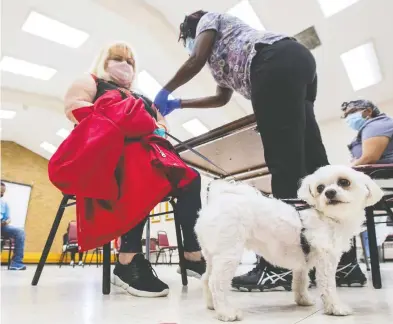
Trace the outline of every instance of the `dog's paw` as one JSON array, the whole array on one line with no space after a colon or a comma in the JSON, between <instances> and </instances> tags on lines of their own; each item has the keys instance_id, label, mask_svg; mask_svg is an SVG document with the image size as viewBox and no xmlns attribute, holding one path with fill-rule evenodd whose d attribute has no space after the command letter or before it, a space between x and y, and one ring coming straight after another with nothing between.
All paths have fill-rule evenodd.
<instances>
[{"instance_id":1,"label":"dog's paw","mask_svg":"<svg viewBox=\"0 0 393 324\"><path fill-rule=\"evenodd\" d=\"M348 306L344 304L329 304L324 306L324 313L327 315L340 316L344 316L351 315L352 313L352 309Z\"/></svg>"},{"instance_id":2,"label":"dog's paw","mask_svg":"<svg viewBox=\"0 0 393 324\"><path fill-rule=\"evenodd\" d=\"M207 309L212 310L216 309L215 308L212 300L206 300L206 305Z\"/></svg>"},{"instance_id":3,"label":"dog's paw","mask_svg":"<svg viewBox=\"0 0 393 324\"><path fill-rule=\"evenodd\" d=\"M303 295L296 295L295 298L295 302L300 306L313 306L315 304L313 300L310 295L306 294L301 294Z\"/></svg>"},{"instance_id":4,"label":"dog's paw","mask_svg":"<svg viewBox=\"0 0 393 324\"><path fill-rule=\"evenodd\" d=\"M226 311L217 311L217 318L222 321L226 322L241 321L243 317L242 313L240 310L234 309L230 309L228 308L224 310Z\"/></svg>"}]
</instances>

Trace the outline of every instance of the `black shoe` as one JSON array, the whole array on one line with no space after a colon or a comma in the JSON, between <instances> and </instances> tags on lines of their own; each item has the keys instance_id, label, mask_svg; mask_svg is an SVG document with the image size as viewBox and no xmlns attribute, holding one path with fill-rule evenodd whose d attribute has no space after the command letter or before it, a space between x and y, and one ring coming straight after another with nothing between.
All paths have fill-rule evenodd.
<instances>
[{"instance_id":1,"label":"black shoe","mask_svg":"<svg viewBox=\"0 0 393 324\"><path fill-rule=\"evenodd\" d=\"M193 261L185 260L185 264L187 276L189 277L193 277L199 279L200 279L205 272L206 270L206 263L203 257L201 261ZM177 273L181 274L180 266L177 270Z\"/></svg>"},{"instance_id":2,"label":"black shoe","mask_svg":"<svg viewBox=\"0 0 393 324\"><path fill-rule=\"evenodd\" d=\"M257 289L261 291L268 289L272 289L282 287L287 291L291 291L292 279L292 271L286 270L287 269L276 268L268 265L262 266L259 263L257 266L246 274L232 278L232 287L236 288L240 290L245 290L252 291L253 289Z\"/></svg>"},{"instance_id":3,"label":"black shoe","mask_svg":"<svg viewBox=\"0 0 393 324\"><path fill-rule=\"evenodd\" d=\"M336 272L336 284L337 286L348 285L348 288L349 287L354 284L361 285L359 286L363 286L367 283L367 279L366 277L360 268L359 264L357 263L350 263L346 265L339 265Z\"/></svg>"},{"instance_id":4,"label":"black shoe","mask_svg":"<svg viewBox=\"0 0 393 324\"><path fill-rule=\"evenodd\" d=\"M136 254L130 264L124 265L117 263L114 269L113 274L112 283L117 286L125 290L132 295L139 297L160 297L167 296L169 292L169 287L157 277L156 273L148 260L146 260L142 254Z\"/></svg>"}]
</instances>

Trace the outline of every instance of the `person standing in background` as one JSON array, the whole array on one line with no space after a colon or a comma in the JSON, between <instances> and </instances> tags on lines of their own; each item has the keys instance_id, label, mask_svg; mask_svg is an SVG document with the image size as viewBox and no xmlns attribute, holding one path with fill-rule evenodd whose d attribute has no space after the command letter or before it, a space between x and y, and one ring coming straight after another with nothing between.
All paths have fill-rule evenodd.
<instances>
[{"instance_id":1,"label":"person standing in background","mask_svg":"<svg viewBox=\"0 0 393 324\"><path fill-rule=\"evenodd\" d=\"M25 234L23 230L14 226L10 225L11 221L10 214L10 210L8 204L2 199L6 191L6 187L5 183L1 182L1 235L6 238L10 238L14 240L15 244L14 253L9 270L26 270L26 266L23 264L24 250L25 238Z\"/></svg>"}]
</instances>

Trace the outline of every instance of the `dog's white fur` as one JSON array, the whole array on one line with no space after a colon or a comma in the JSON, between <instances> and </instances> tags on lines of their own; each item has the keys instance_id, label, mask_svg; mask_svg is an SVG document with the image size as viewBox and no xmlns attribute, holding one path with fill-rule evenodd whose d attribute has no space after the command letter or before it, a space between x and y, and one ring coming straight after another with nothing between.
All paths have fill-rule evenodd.
<instances>
[{"instance_id":1,"label":"dog's white fur","mask_svg":"<svg viewBox=\"0 0 393 324\"><path fill-rule=\"evenodd\" d=\"M202 208L195 229L208 267L203 278L204 293L208 309L216 309L218 319L225 321L240 320L242 316L240 311L231 306L227 299L231 282L245 248L252 250L274 265L293 270L293 288L296 303L301 306L312 306L313 302L308 292L309 279L308 274L311 268L316 267L317 286L320 291L325 313L331 315L348 315L352 310L340 301L336 292L335 272L342 253L350 248L350 239L361 231L361 226L365 219L364 207L374 205L382 198L383 193L379 186L367 176L348 167L342 166L325 166L304 179L298 193L298 197L310 204L313 208L298 212L291 206L279 200L265 197L254 188L245 184L233 184L220 180L211 183L207 205ZM300 238L302 228L305 228L304 234L311 247L310 254L306 257L301 247ZM337 194L333 200L341 202L336 204L326 197L326 190L335 190ZM350 186L345 186L340 179L348 179ZM325 186L321 192L321 185Z\"/></svg>"}]
</instances>

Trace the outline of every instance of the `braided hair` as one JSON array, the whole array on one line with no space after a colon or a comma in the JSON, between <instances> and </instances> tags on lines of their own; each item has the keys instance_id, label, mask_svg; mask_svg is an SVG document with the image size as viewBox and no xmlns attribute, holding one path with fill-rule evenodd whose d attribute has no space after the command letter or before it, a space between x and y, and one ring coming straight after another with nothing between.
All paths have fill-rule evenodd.
<instances>
[{"instance_id":1,"label":"braided hair","mask_svg":"<svg viewBox=\"0 0 393 324\"><path fill-rule=\"evenodd\" d=\"M185 45L186 39L189 37L195 39L197 26L200 20L207 12L202 10L199 10L185 17L184 21L180 24L180 31L178 41L182 40L184 45Z\"/></svg>"}]
</instances>

